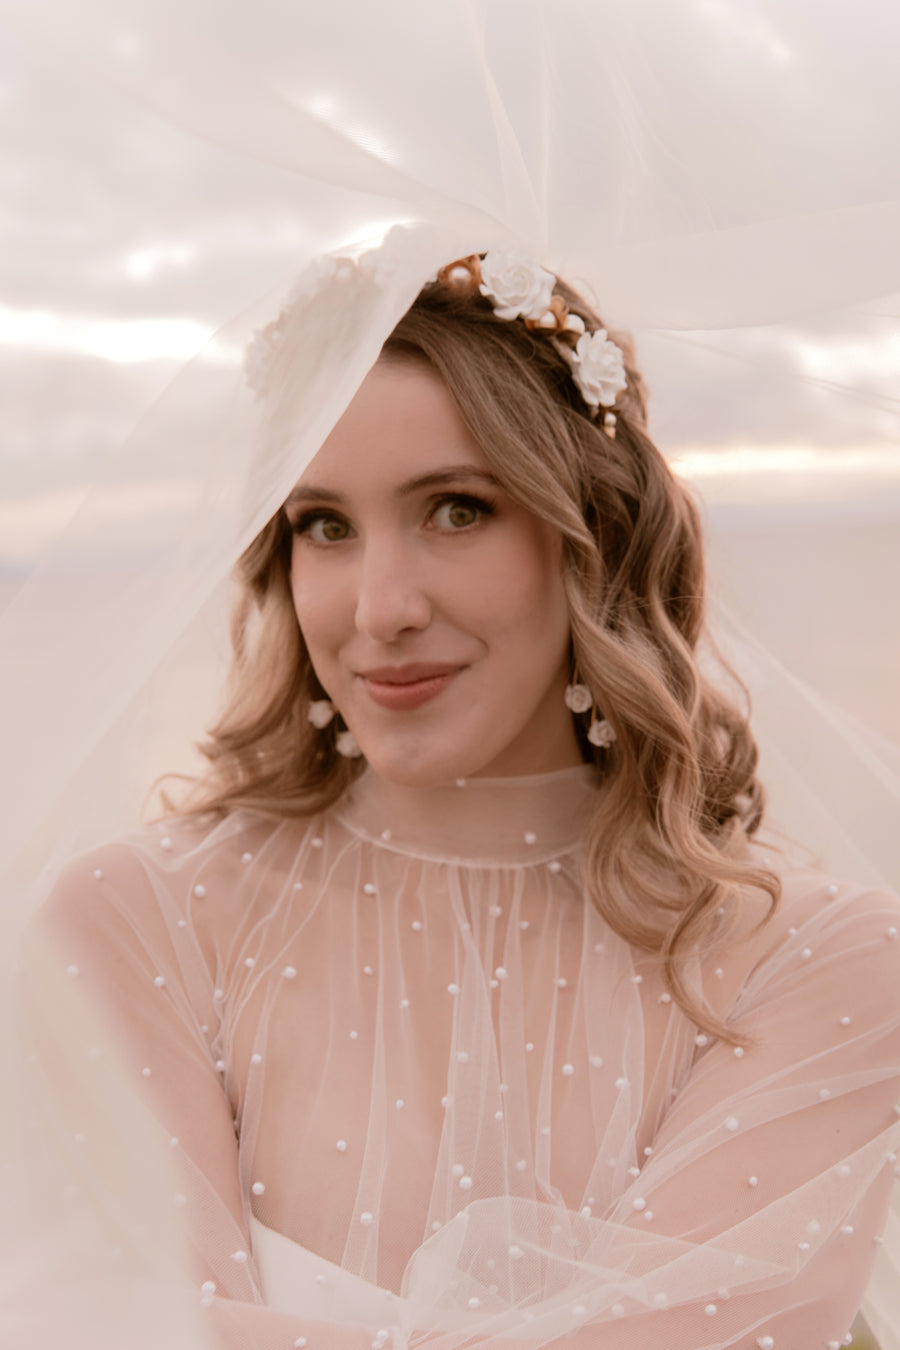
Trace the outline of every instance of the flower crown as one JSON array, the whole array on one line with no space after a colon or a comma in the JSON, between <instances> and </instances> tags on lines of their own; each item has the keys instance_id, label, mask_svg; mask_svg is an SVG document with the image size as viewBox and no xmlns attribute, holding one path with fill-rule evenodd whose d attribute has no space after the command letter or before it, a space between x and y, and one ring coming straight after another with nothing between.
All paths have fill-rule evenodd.
<instances>
[{"instance_id":1,"label":"flower crown","mask_svg":"<svg viewBox=\"0 0 900 1350\"><path fill-rule=\"evenodd\" d=\"M497 317L507 320L523 319L530 330L547 334L570 367L573 380L592 416L596 416L600 408L611 409L627 385L623 353L602 328L589 333L581 316L570 312L562 296L554 294L556 277L527 256L516 252L490 251L482 258L477 254L456 260L440 270L432 284L454 287L472 295L476 290L490 302ZM607 411L603 419L607 433L615 436L616 414Z\"/></svg>"},{"instance_id":2,"label":"flower crown","mask_svg":"<svg viewBox=\"0 0 900 1350\"><path fill-rule=\"evenodd\" d=\"M589 333L581 317L571 312L562 296L553 293L557 278L523 253L493 250L481 257L475 253L445 265L428 284L448 287L465 296L479 293L492 304L494 315L505 320L523 319L530 331L546 334L572 370L572 378L593 418L601 407L607 410L602 421L608 435L615 436L616 417L612 410L618 396L627 386L623 353L602 328ZM291 312L333 280L366 263L366 254L360 260L326 255L303 274L277 318L253 335L245 355L246 380L258 397L264 396L270 383L272 361L285 336Z\"/></svg>"}]
</instances>

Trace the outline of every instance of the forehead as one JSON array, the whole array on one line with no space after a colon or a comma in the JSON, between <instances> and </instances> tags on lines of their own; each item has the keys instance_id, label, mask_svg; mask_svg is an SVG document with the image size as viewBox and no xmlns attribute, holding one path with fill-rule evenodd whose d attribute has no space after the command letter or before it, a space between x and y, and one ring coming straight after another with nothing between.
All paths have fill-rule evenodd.
<instances>
[{"instance_id":1,"label":"forehead","mask_svg":"<svg viewBox=\"0 0 900 1350\"><path fill-rule=\"evenodd\" d=\"M448 390L438 375L423 362L381 360L373 367L337 424L298 482L346 487L376 480L383 483L455 465L486 469L485 457L464 422Z\"/></svg>"}]
</instances>

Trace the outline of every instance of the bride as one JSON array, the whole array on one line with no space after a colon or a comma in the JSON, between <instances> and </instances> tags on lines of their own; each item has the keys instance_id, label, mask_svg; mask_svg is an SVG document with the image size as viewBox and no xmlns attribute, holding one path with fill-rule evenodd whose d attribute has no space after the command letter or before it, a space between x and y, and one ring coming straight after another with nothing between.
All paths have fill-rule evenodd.
<instances>
[{"instance_id":1,"label":"bride","mask_svg":"<svg viewBox=\"0 0 900 1350\"><path fill-rule=\"evenodd\" d=\"M154 1307L168 1303L187 1343L236 1347L539 1346L563 1342L606 1350L836 1347L847 1343L884 1228L900 1141L899 908L891 895L832 880L764 841L765 805L753 737L734 688L712 671L704 628L703 554L696 510L645 432L643 386L629 349L571 287L526 258L492 251L444 265L396 325L345 411L279 508L240 559L230 699L204 745L207 769L163 824L81 856L67 867L36 923L25 987L26 1033L46 1073L52 1122L89 1180L98 1247L120 1250L113 1286L152 1288ZM247 368L269 428L289 426L308 314L366 271L365 260L326 260L252 345ZM165 1280L148 1275L144 1257L172 1232L180 1243ZM132 1177L145 1167L152 1179L136 1213ZM94 1076L111 1059L108 1098Z\"/></svg>"}]
</instances>

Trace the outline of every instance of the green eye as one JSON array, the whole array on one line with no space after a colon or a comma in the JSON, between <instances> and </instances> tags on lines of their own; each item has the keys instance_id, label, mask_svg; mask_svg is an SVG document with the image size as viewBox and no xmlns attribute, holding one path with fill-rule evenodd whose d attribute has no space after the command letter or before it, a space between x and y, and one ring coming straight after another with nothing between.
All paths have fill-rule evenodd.
<instances>
[{"instance_id":1,"label":"green eye","mask_svg":"<svg viewBox=\"0 0 900 1350\"><path fill-rule=\"evenodd\" d=\"M319 516L309 520L304 530L314 542L323 543L332 543L341 541L347 537L348 531L347 523L339 518L331 516Z\"/></svg>"},{"instance_id":2,"label":"green eye","mask_svg":"<svg viewBox=\"0 0 900 1350\"><path fill-rule=\"evenodd\" d=\"M487 504L462 497L456 497L441 502L434 511L433 520L438 528L451 531L464 529L477 524L480 519L491 511Z\"/></svg>"}]
</instances>

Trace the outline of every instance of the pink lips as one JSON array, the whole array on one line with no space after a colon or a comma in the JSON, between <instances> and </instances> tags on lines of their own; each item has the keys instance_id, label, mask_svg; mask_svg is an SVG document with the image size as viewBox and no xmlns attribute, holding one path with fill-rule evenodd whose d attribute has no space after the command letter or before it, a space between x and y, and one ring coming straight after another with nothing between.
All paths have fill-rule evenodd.
<instances>
[{"instance_id":1,"label":"pink lips","mask_svg":"<svg viewBox=\"0 0 900 1350\"><path fill-rule=\"evenodd\" d=\"M376 668L359 673L373 702L387 709L398 711L409 711L421 706L435 697L444 690L463 667L443 664L413 663L405 666Z\"/></svg>"}]
</instances>

